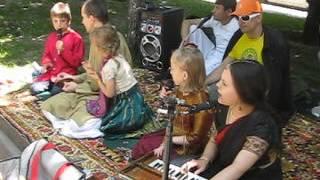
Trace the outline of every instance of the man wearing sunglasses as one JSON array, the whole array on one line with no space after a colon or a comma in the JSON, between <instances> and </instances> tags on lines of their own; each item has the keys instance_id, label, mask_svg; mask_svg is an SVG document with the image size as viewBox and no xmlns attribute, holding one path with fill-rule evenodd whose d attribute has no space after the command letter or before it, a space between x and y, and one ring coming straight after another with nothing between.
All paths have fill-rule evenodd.
<instances>
[{"instance_id":1,"label":"man wearing sunglasses","mask_svg":"<svg viewBox=\"0 0 320 180\"><path fill-rule=\"evenodd\" d=\"M269 103L281 117L280 122L278 122L279 127L283 127L287 122L291 116L293 111L291 96L291 87L289 78L290 74L289 70L290 64L289 50L286 42L280 32L266 27L262 23L262 8L260 2L257 0L240 0L234 13L233 14L237 16L239 21L240 30L235 33L231 39L224 55L224 59L222 64L207 77L206 82L208 85L215 84L220 78L222 72L226 65L235 60L248 59L255 60L264 65L266 69L266 73L269 80L269 91L267 98Z\"/></svg>"},{"instance_id":2,"label":"man wearing sunglasses","mask_svg":"<svg viewBox=\"0 0 320 180\"><path fill-rule=\"evenodd\" d=\"M227 46L232 36L239 28L238 22L236 18L232 14L236 7L236 0L217 0L213 9L211 15L206 18L200 19L189 19L184 21L182 25L181 34L183 39L188 43L192 43L196 45L202 53L204 57L205 61L205 67L207 75L220 65L223 59L223 56ZM210 28L212 32L211 37L205 31L210 30ZM202 26L203 27L199 27L201 22L204 22ZM190 34L188 38L189 32Z\"/></svg>"}]
</instances>

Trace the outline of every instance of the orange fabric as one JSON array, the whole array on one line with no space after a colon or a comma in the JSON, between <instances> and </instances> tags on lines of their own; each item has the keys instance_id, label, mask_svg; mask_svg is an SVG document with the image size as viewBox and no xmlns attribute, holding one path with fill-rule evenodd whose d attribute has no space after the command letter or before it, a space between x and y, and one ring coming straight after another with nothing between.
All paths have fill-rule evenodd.
<instances>
[{"instance_id":1,"label":"orange fabric","mask_svg":"<svg viewBox=\"0 0 320 180\"><path fill-rule=\"evenodd\" d=\"M210 128L211 128L213 119L213 111L209 110L205 110L207 111L202 111L197 113L191 114L180 114L176 116L173 122L173 136L182 136L186 135L186 138L190 145L182 146L177 146L176 149L177 154L181 155L190 154L197 154L202 152L208 140L209 136L208 136ZM193 92L187 95L183 95L183 93L179 91L176 92L176 97L185 100L185 104L191 105L200 104L208 101L208 94L204 90L200 90L202 91ZM181 112L185 111L184 107L177 105L176 109Z\"/></svg>"},{"instance_id":2,"label":"orange fabric","mask_svg":"<svg viewBox=\"0 0 320 180\"><path fill-rule=\"evenodd\" d=\"M249 15L255 13L259 13L263 12L261 4L259 1L260 0L240 0L237 4L236 9L233 13L234 15L239 16L244 16Z\"/></svg>"}]
</instances>

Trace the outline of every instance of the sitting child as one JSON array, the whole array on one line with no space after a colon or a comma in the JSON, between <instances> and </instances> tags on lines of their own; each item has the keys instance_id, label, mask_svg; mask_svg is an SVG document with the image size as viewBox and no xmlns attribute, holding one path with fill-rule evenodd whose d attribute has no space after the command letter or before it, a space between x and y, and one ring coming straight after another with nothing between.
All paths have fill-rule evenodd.
<instances>
[{"instance_id":1,"label":"sitting child","mask_svg":"<svg viewBox=\"0 0 320 180\"><path fill-rule=\"evenodd\" d=\"M126 133L141 128L145 122L153 119L153 114L150 108L144 101L143 95L141 93L138 86L137 81L134 76L131 67L122 55L117 53L119 46L119 38L116 31L112 26L107 24L99 28L94 29L90 34L91 44L96 47L97 51L103 54L103 63L100 76L99 76L89 63L84 63L83 67L86 71L88 76L95 80L104 94L108 99L112 99L111 107L106 116L102 118L102 122L100 130L104 133L106 137L116 134Z\"/></svg>"},{"instance_id":2,"label":"sitting child","mask_svg":"<svg viewBox=\"0 0 320 180\"><path fill-rule=\"evenodd\" d=\"M77 74L77 70L81 65L84 55L85 48L84 43L81 36L70 27L71 19L71 14L70 9L68 4L60 2L58 2L51 8L50 13L53 26L55 30L49 34L45 44L45 47L41 62L43 66L35 72L33 74L35 77L31 86L31 90L18 95L19 100L23 101L44 100L62 91L60 86L57 85L56 77L59 73L64 72L72 75Z\"/></svg>"},{"instance_id":3,"label":"sitting child","mask_svg":"<svg viewBox=\"0 0 320 180\"><path fill-rule=\"evenodd\" d=\"M186 105L194 105L203 103L208 101L208 94L205 87L205 70L203 57L201 53L198 49L189 47L184 47L173 52L171 59L171 68L170 72L172 76L175 85L177 86L176 91L176 99L184 100ZM213 115L211 111L207 110L191 114L180 114L176 115L173 121L173 136L172 140L174 151L170 154L185 155L196 155L202 151L208 139L208 134L211 127ZM163 155L164 149L165 130L162 130L157 132L146 135L139 141L133 149L133 159L136 159L153 151L155 155L159 157ZM184 107L177 105L176 109L184 111Z\"/></svg>"}]
</instances>

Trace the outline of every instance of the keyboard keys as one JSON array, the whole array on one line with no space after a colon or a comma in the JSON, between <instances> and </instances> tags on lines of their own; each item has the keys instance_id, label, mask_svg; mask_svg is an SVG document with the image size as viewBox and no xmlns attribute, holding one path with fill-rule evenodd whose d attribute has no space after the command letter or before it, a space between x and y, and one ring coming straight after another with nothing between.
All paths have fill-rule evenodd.
<instances>
[{"instance_id":1,"label":"keyboard keys","mask_svg":"<svg viewBox=\"0 0 320 180\"><path fill-rule=\"evenodd\" d=\"M206 179L200 176L194 174L190 172L186 174L185 174L181 172L181 168L177 166L170 164L168 174L169 178L175 180L206 180ZM161 172L163 172L164 164L162 160L157 159L149 164L149 166Z\"/></svg>"}]
</instances>

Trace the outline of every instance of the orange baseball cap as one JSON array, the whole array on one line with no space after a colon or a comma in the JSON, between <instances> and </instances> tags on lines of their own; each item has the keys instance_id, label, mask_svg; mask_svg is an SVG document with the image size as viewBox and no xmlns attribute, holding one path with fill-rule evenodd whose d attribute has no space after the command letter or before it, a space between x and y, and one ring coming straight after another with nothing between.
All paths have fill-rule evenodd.
<instances>
[{"instance_id":1,"label":"orange baseball cap","mask_svg":"<svg viewBox=\"0 0 320 180\"><path fill-rule=\"evenodd\" d=\"M263 12L261 4L259 1L260 0L240 0L237 4L236 9L233 13L233 15L240 16L251 15L249 14L255 13L259 13Z\"/></svg>"}]
</instances>

